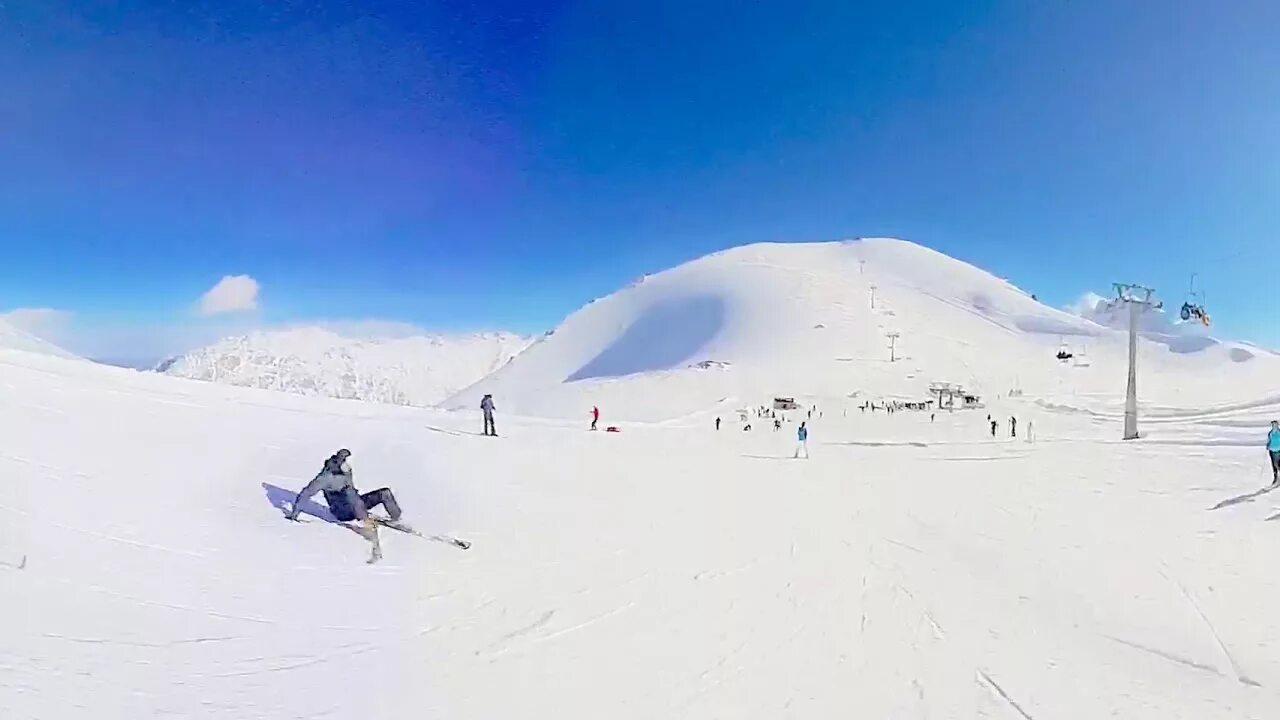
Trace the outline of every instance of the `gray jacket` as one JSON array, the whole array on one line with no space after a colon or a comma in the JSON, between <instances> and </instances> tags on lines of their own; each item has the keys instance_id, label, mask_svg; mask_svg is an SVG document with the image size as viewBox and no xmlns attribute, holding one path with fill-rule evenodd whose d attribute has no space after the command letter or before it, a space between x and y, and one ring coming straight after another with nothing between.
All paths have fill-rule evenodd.
<instances>
[{"instance_id":1,"label":"gray jacket","mask_svg":"<svg viewBox=\"0 0 1280 720\"><path fill-rule=\"evenodd\" d=\"M485 396L482 400L480 407L485 414L492 414L495 408L491 396Z\"/></svg>"},{"instance_id":2,"label":"gray jacket","mask_svg":"<svg viewBox=\"0 0 1280 720\"><path fill-rule=\"evenodd\" d=\"M296 498L289 517L293 518L297 516L302 503L319 492L324 492L327 500L330 494L349 492L356 495L353 479L353 473L348 462L339 460L335 455L326 460L324 467L320 473L309 483L302 490Z\"/></svg>"}]
</instances>

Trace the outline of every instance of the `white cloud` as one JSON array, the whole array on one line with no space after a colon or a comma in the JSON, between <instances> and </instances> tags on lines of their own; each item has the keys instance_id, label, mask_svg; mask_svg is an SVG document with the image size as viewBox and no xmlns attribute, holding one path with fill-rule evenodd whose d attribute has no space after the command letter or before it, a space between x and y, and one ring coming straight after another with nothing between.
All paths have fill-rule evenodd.
<instances>
[{"instance_id":1,"label":"white cloud","mask_svg":"<svg viewBox=\"0 0 1280 720\"><path fill-rule=\"evenodd\" d=\"M1099 312L1101 306L1105 305L1107 299L1095 292L1090 291L1085 293L1072 304L1064 308L1068 311L1080 316L1091 319Z\"/></svg>"},{"instance_id":2,"label":"white cloud","mask_svg":"<svg viewBox=\"0 0 1280 720\"><path fill-rule=\"evenodd\" d=\"M0 320L13 327L51 343L59 345L68 338L73 318L72 312L47 308L21 308L0 314Z\"/></svg>"},{"instance_id":3,"label":"white cloud","mask_svg":"<svg viewBox=\"0 0 1280 720\"><path fill-rule=\"evenodd\" d=\"M225 276L212 288L201 297L198 309L200 315L206 317L231 313L254 311L258 309L259 283L249 275L237 275L235 276Z\"/></svg>"}]
</instances>

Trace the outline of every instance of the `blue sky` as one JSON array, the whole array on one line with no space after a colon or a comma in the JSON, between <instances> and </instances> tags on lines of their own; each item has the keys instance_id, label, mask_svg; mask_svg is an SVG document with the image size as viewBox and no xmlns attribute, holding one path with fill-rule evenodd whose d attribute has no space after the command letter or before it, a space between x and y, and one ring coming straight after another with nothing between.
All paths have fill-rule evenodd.
<instances>
[{"instance_id":1,"label":"blue sky","mask_svg":"<svg viewBox=\"0 0 1280 720\"><path fill-rule=\"evenodd\" d=\"M1191 273L1198 272L1220 335L1280 346L1271 293L1280 217L1280 4L1256 0L1227 3L1003 2L539 2L264 3L227 0L179 3L6 1L0 9L0 306L62 311L28 316L72 348L96 355L161 355L236 328L320 320L391 320L442 330L497 328L536 332L636 277L714 250L747 242L887 235L913 239L993 271L1056 305L1124 279L1155 285L1167 301L1181 302ZM248 312L204 316L199 299L222 278L240 274L258 283Z\"/></svg>"}]
</instances>

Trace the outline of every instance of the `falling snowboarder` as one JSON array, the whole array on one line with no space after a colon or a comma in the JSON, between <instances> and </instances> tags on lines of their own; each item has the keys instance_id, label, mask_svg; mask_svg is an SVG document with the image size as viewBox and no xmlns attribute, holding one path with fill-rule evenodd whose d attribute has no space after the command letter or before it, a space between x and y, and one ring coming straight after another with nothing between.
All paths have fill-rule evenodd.
<instances>
[{"instance_id":1,"label":"falling snowboarder","mask_svg":"<svg viewBox=\"0 0 1280 720\"><path fill-rule=\"evenodd\" d=\"M344 523L359 521L360 525L357 531L374 545L372 562L382 557L375 524L368 511L381 505L386 511L391 522L397 522L401 515L401 510L391 490L385 487L363 494L358 493L353 482L353 472L348 462L351 452L343 448L326 460L321 471L299 493L286 517L290 520L297 520L302 503L319 492L323 492L329 510L337 521Z\"/></svg>"},{"instance_id":2,"label":"falling snowboarder","mask_svg":"<svg viewBox=\"0 0 1280 720\"><path fill-rule=\"evenodd\" d=\"M482 399L480 407L483 413L484 427L484 435L489 436L497 436L493 413L495 408L491 394L485 394Z\"/></svg>"}]
</instances>

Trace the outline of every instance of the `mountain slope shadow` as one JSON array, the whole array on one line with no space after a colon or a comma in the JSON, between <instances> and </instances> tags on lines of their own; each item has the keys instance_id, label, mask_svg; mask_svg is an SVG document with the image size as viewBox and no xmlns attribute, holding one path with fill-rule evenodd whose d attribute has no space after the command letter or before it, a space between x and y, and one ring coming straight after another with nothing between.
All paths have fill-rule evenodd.
<instances>
[{"instance_id":1,"label":"mountain slope shadow","mask_svg":"<svg viewBox=\"0 0 1280 720\"><path fill-rule=\"evenodd\" d=\"M724 299L711 295L702 295L661 301L647 308L618 338L591 360L566 378L565 382L599 378L612 378L646 372L672 369L690 360L719 334L725 323L726 309Z\"/></svg>"}]
</instances>

